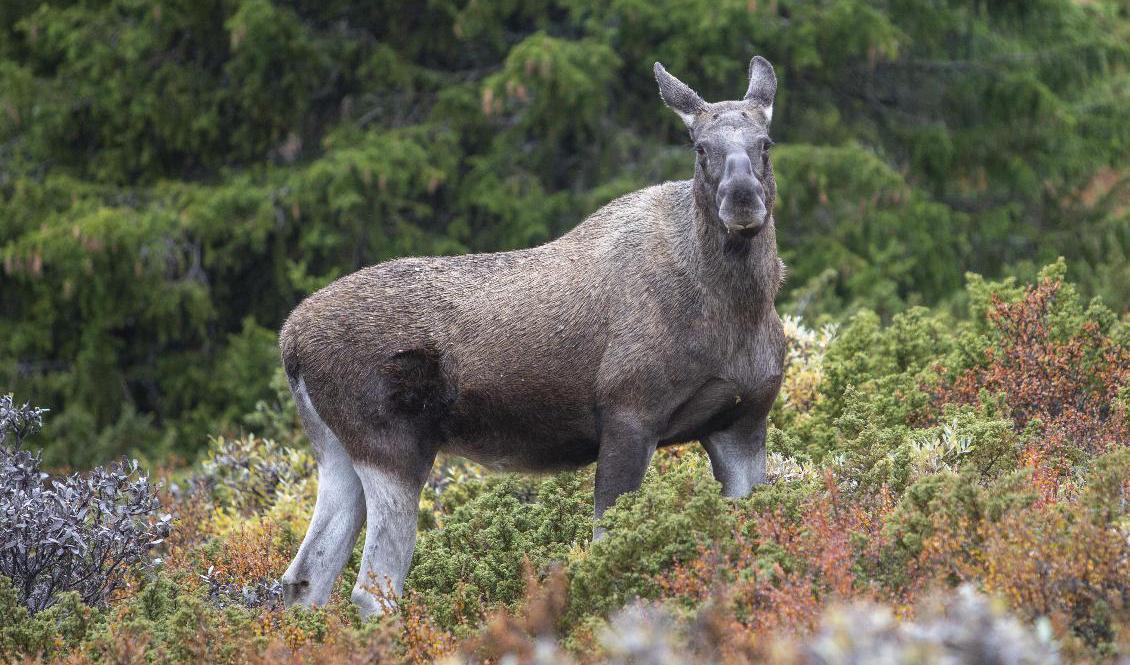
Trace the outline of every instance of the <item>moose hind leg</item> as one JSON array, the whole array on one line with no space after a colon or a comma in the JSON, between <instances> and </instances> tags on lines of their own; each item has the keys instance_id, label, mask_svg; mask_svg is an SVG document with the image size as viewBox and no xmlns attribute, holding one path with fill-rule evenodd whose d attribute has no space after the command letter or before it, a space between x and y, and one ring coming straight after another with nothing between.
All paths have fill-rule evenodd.
<instances>
[{"instance_id":1,"label":"moose hind leg","mask_svg":"<svg viewBox=\"0 0 1130 665\"><path fill-rule=\"evenodd\" d=\"M354 466L364 490L366 509L366 534L361 566L351 597L364 618L381 615L389 608L391 597L401 595L411 562L415 545L420 493L426 480L431 460L413 459L411 464L382 465L371 463L359 463Z\"/></svg>"},{"instance_id":2,"label":"moose hind leg","mask_svg":"<svg viewBox=\"0 0 1130 665\"><path fill-rule=\"evenodd\" d=\"M293 389L297 406L318 459L318 487L315 507L307 533L294 559L280 580L286 605L324 605L328 600L335 580L348 560L365 515L365 506L362 484L354 470L352 461L339 440L320 418L310 402L301 378Z\"/></svg>"}]
</instances>

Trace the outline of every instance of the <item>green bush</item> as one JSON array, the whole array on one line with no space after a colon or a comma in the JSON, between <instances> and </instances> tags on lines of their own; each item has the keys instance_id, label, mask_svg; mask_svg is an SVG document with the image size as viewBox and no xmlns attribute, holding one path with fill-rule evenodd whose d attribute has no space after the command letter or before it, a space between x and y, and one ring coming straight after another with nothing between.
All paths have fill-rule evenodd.
<instances>
[{"instance_id":1,"label":"green bush","mask_svg":"<svg viewBox=\"0 0 1130 665\"><path fill-rule=\"evenodd\" d=\"M513 605L522 598L525 590L524 567L526 560L538 574L544 574L552 561L564 561L571 550L584 544L591 536L592 493L590 472L560 475L535 484L511 476L495 480L479 495L454 509L441 528L426 531L420 536L406 587L418 594L433 619L442 627L451 628L463 623L465 630L474 625L491 608L500 604Z\"/></svg>"},{"instance_id":2,"label":"green bush","mask_svg":"<svg viewBox=\"0 0 1130 665\"><path fill-rule=\"evenodd\" d=\"M633 599L654 597L659 591L657 576L675 563L689 560L698 554L699 546L724 545L733 538L736 527L736 517L732 502L721 495L721 485L714 480L708 459L700 451L691 451L679 457L666 472L661 473L654 467L649 470L639 491L621 496L605 514L600 524L608 529L606 535L570 561L569 572L571 578L568 621L575 622L587 615L603 616Z\"/></svg>"}]
</instances>

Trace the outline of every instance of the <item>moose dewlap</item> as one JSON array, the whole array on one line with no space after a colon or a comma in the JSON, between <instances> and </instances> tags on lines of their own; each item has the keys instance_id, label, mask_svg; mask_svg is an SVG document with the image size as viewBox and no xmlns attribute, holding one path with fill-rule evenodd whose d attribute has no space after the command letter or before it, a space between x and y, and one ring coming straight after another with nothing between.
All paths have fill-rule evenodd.
<instances>
[{"instance_id":1,"label":"moose dewlap","mask_svg":"<svg viewBox=\"0 0 1130 665\"><path fill-rule=\"evenodd\" d=\"M367 524L361 572L352 596L367 616L384 610L372 586L386 584L400 594L414 550L418 497L438 451L451 451L497 469L543 471L596 464L595 512L598 519L620 494L638 487L656 447L701 440L727 496L744 496L764 478L766 417L780 386L784 349L783 331L773 304L784 271L776 252L773 210L776 191L767 136L777 84L771 64L759 56L750 62L748 88L742 100L708 103L656 62L655 74L663 101L685 121L694 142L694 178L647 188L612 201L560 239L532 249L492 254L402 259L372 266L340 279L307 298L291 314L280 333L282 357L298 409L319 461L319 492L309 531L283 579L287 603L324 604L363 524Z\"/></svg>"}]
</instances>

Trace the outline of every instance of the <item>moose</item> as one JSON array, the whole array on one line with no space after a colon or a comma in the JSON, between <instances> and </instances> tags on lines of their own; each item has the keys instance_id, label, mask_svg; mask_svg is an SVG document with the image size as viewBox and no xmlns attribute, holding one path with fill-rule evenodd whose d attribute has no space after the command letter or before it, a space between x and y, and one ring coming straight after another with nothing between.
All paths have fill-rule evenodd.
<instances>
[{"instance_id":1,"label":"moose","mask_svg":"<svg viewBox=\"0 0 1130 665\"><path fill-rule=\"evenodd\" d=\"M286 604L324 605L364 523L366 530L360 574L351 596L365 617L384 612L387 604L372 593L373 580L382 580L401 595L415 545L419 495L440 450L463 456L492 469L544 472L596 464L594 500L597 521L622 493L638 489L656 448L697 440L703 444L725 496L742 497L765 478L766 419L781 384L786 339L773 303L785 272L777 254L773 213L776 191L768 137L777 81L771 64L760 56L751 59L747 92L740 101L707 102L657 62L653 67L661 98L685 123L694 144L694 179L660 184L616 198L559 239L533 248L499 253L399 259L368 267L341 278L302 301L289 316L280 333L281 356L298 411L318 461L317 499L308 531L282 581Z\"/></svg>"}]
</instances>

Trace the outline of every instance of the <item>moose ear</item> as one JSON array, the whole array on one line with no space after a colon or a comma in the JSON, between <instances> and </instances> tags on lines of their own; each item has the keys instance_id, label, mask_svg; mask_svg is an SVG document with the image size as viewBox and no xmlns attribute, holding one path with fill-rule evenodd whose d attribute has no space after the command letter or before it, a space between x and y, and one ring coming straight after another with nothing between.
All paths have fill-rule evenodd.
<instances>
[{"instance_id":1,"label":"moose ear","mask_svg":"<svg viewBox=\"0 0 1130 665\"><path fill-rule=\"evenodd\" d=\"M767 121L771 120L772 116L777 83L773 67L766 59L760 56L754 56L750 63L749 70L749 83L744 100L761 107L765 112Z\"/></svg>"},{"instance_id":2,"label":"moose ear","mask_svg":"<svg viewBox=\"0 0 1130 665\"><path fill-rule=\"evenodd\" d=\"M654 65L654 72L659 87L660 95L665 104L681 117L688 128L692 128L696 115L706 109L706 103L695 91L666 71L666 69L657 61Z\"/></svg>"}]
</instances>

